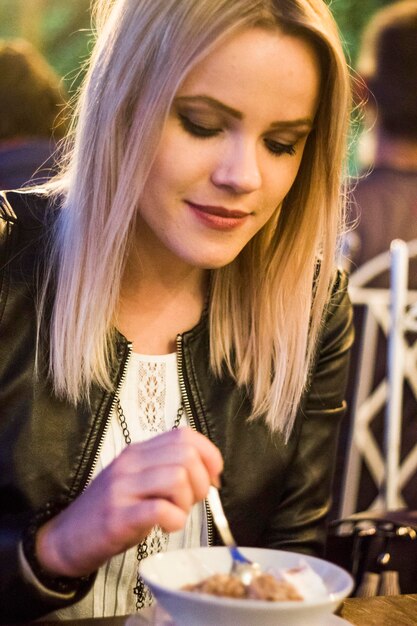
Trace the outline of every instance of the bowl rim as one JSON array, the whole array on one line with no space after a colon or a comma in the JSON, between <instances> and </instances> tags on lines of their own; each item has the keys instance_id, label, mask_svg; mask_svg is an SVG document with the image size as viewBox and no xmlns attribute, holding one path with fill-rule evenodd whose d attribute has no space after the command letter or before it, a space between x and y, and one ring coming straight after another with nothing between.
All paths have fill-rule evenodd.
<instances>
[{"instance_id":1,"label":"bowl rim","mask_svg":"<svg viewBox=\"0 0 417 626\"><path fill-rule=\"evenodd\" d=\"M268 548L238 547L243 550L250 550L291 554L307 561L326 563L346 577L346 583L341 591L329 592L326 597L296 601L292 600L282 601L273 601L250 599L243 599L217 596L201 592L197 593L167 586L153 581L142 571L147 569L152 560L159 560L169 555L175 558L175 553L196 552L203 550L216 550L223 552L229 548L222 546L202 546L199 547L169 551L152 555L142 562L140 566L140 574L147 585L155 590L155 596L159 593L178 596L185 600L203 604L213 604L220 607L231 608L244 603L244 607L250 610L266 611L277 610L295 611L304 609L336 605L349 595L354 586L354 579L348 571L338 565L321 558L292 551L270 549Z\"/></svg>"}]
</instances>

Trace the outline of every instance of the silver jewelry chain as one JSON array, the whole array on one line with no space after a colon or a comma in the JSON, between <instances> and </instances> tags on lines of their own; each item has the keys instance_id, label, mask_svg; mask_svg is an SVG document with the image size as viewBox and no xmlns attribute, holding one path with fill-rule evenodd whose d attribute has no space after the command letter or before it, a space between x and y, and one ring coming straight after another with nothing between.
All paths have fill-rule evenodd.
<instances>
[{"instance_id":1,"label":"silver jewelry chain","mask_svg":"<svg viewBox=\"0 0 417 626\"><path fill-rule=\"evenodd\" d=\"M143 540L143 541L138 544L136 553L138 564L138 569L136 585L133 590L133 591L136 596L136 610L139 610L152 603L152 595L150 590L145 584L139 573L139 563L148 556L149 556L147 540L150 535ZM121 427L123 436L125 440L126 445L130 445L132 441L130 433L120 400L120 398L116 395L116 411L118 420ZM176 416L172 430L177 429L184 414L184 406L182 402ZM156 549L151 552L152 553L160 551L160 546L158 541L151 541L157 545Z\"/></svg>"}]
</instances>

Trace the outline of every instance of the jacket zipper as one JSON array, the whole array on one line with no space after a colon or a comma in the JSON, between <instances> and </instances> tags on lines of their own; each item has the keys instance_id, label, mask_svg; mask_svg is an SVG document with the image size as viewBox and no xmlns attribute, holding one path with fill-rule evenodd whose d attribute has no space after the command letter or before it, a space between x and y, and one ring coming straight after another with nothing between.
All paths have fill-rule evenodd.
<instances>
[{"instance_id":1,"label":"jacket zipper","mask_svg":"<svg viewBox=\"0 0 417 626\"><path fill-rule=\"evenodd\" d=\"M132 343L128 341L127 347L128 351L123 366L122 373L115 391L111 406L106 418L106 422L102 432L95 452L93 461L90 467L89 473L85 484L83 490L85 490L91 481L95 470L105 437L107 433L110 423L110 417L115 407L118 395L125 380L128 363L132 352Z\"/></svg>"},{"instance_id":2,"label":"jacket zipper","mask_svg":"<svg viewBox=\"0 0 417 626\"><path fill-rule=\"evenodd\" d=\"M177 355L177 365L179 382L181 397L184 404L184 408L191 428L197 431L195 420L191 408L190 402L189 400L185 383L183 367L183 352L182 335L178 334L176 339ZM204 502L206 517L208 543L209 547L213 545L213 522L212 515L206 498Z\"/></svg>"},{"instance_id":3,"label":"jacket zipper","mask_svg":"<svg viewBox=\"0 0 417 626\"><path fill-rule=\"evenodd\" d=\"M125 379L128 364L132 351L132 343L129 341L127 356L123 365L122 373L114 395L110 410L107 416L106 423L101 435L87 479L84 488L84 491L91 481L97 464L104 439L109 427L111 414L115 407L117 397ZM180 389L181 397L184 403L185 412L192 429L197 430L186 389L183 370L183 362L182 335L178 334L176 343L177 347L177 365ZM207 500L204 501L205 508L207 529L208 541L209 546L213 546L213 522L211 512Z\"/></svg>"}]
</instances>

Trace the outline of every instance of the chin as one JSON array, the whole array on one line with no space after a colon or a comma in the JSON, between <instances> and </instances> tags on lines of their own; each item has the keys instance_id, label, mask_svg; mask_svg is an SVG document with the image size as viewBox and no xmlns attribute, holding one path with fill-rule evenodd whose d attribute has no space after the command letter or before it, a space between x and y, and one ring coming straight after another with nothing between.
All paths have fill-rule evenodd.
<instances>
[{"instance_id":1,"label":"chin","mask_svg":"<svg viewBox=\"0 0 417 626\"><path fill-rule=\"evenodd\" d=\"M203 270L210 270L219 269L231 263L235 260L242 250L242 248L237 246L233 247L233 250L229 243L229 250L226 245L218 246L207 246L201 245L200 249L195 248L188 250L176 248L176 253L184 262L193 267Z\"/></svg>"},{"instance_id":2,"label":"chin","mask_svg":"<svg viewBox=\"0 0 417 626\"><path fill-rule=\"evenodd\" d=\"M239 246L232 247L229 243L229 246L225 245L208 248L205 251L202 246L201 250L197 251L192 255L194 258L192 261L197 268L210 270L219 269L232 263L238 256L241 252L243 248Z\"/></svg>"},{"instance_id":3,"label":"chin","mask_svg":"<svg viewBox=\"0 0 417 626\"><path fill-rule=\"evenodd\" d=\"M223 257L222 258L202 260L199 262L194 263L195 266L201 269L209 270L213 270L222 268L231 263L235 260L236 256L228 256L227 258Z\"/></svg>"}]
</instances>

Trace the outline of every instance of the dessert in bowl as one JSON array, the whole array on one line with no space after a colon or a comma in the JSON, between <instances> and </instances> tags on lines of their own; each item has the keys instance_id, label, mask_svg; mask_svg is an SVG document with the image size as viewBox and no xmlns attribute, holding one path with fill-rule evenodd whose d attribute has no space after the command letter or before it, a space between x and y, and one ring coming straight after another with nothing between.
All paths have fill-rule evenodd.
<instances>
[{"instance_id":1,"label":"dessert in bowl","mask_svg":"<svg viewBox=\"0 0 417 626\"><path fill-rule=\"evenodd\" d=\"M348 596L353 587L353 580L349 573L334 564L317 558L286 551L252 548L241 548L242 552L250 559L260 564L262 571L283 579L285 572L289 573L287 580L294 582L294 575L304 568L308 570L303 583L310 581L310 588L297 587L298 599L286 600L263 600L244 597L225 597L183 588L198 585L214 576L230 574L231 558L228 548L222 547L208 547L159 553L141 562L140 573L158 602L172 617L179 626L253 626L257 624L264 626L327 626L328 620L344 598Z\"/></svg>"}]
</instances>

